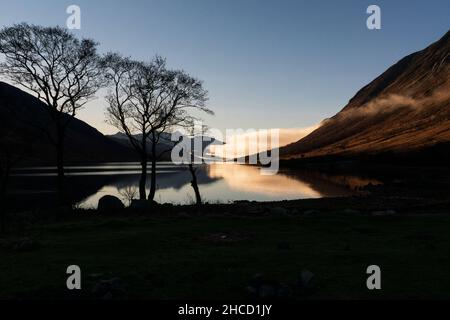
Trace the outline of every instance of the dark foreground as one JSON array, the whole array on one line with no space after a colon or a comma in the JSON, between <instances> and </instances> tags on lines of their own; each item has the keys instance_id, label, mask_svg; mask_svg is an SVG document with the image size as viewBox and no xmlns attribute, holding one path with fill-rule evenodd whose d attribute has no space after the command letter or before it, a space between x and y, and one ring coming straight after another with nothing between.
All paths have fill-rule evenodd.
<instances>
[{"instance_id":1,"label":"dark foreground","mask_svg":"<svg viewBox=\"0 0 450 320\"><path fill-rule=\"evenodd\" d=\"M155 299L228 299L263 298L296 299L356 299L450 298L450 220L448 200L440 199L428 202L396 199L382 200L369 197L294 201L277 203L241 203L233 205L208 205L199 209L194 206L159 206L152 212L132 212L127 210L113 214L101 214L94 211L30 212L16 215L10 226L14 233L1 239L0 256L0 298L5 299L65 299L82 298ZM66 289L66 268L70 265L79 265L82 271L82 290L70 291ZM366 267L374 264L380 266L382 273L382 290L369 291L366 286ZM302 275L310 279L313 273L312 279L303 284Z\"/></svg>"}]
</instances>

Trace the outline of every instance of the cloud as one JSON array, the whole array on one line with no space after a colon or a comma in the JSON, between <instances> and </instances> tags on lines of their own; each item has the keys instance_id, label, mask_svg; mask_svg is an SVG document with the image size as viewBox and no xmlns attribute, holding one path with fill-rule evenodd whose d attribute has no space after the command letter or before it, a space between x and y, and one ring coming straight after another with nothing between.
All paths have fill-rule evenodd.
<instances>
[{"instance_id":1,"label":"cloud","mask_svg":"<svg viewBox=\"0 0 450 320\"><path fill-rule=\"evenodd\" d=\"M410 108L414 110L420 110L428 106L435 104L442 103L450 99L450 89L448 85L440 89L434 91L430 96L415 98L407 95L393 94L389 94L375 99L358 108L346 110L339 115L345 118L358 116L373 115L381 113L391 112L400 108Z\"/></svg>"},{"instance_id":2,"label":"cloud","mask_svg":"<svg viewBox=\"0 0 450 320\"><path fill-rule=\"evenodd\" d=\"M265 151L272 148L281 147L296 142L309 134L320 126L319 124L303 128L278 128L254 130L250 130L230 135L224 140L227 144L211 146L209 150L217 156L231 159L234 158Z\"/></svg>"}]
</instances>

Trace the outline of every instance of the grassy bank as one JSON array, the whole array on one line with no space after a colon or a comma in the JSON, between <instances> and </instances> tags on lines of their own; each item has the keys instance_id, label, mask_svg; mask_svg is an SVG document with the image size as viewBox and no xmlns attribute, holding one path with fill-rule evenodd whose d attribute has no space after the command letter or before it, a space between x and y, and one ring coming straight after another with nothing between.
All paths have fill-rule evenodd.
<instances>
[{"instance_id":1,"label":"grassy bank","mask_svg":"<svg viewBox=\"0 0 450 320\"><path fill-rule=\"evenodd\" d=\"M444 211L428 215L412 213L381 215L345 211L309 212L285 211L261 214L236 214L232 212L214 215L214 206L209 206L208 213L194 214L185 209L173 211L169 214L134 214L130 213L108 216L87 212L70 213L70 218L36 223L22 233L29 241L27 245L13 245L18 237L9 237L2 240L0 267L0 298L93 298L92 288L103 279L120 278L122 299L189 299L248 298L249 294L246 288L255 274L263 274L270 284L292 286L305 269L315 274L310 290L305 294L288 293L285 298L300 299L337 298L341 299L364 298L450 298L450 235L449 231L450 217ZM66 267L73 264L80 265L82 272L82 291L70 292L66 288ZM366 287L366 267L372 264L380 265L382 272L382 291L369 291ZM225 210L223 205L216 210Z\"/></svg>"}]
</instances>

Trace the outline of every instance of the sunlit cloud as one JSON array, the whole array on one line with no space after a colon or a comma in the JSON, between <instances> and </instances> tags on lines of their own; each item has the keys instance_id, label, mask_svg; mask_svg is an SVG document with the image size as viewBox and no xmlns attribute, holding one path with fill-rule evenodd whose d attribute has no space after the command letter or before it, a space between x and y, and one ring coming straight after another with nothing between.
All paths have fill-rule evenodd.
<instances>
[{"instance_id":1,"label":"sunlit cloud","mask_svg":"<svg viewBox=\"0 0 450 320\"><path fill-rule=\"evenodd\" d=\"M258 152L263 152L268 150L273 147L281 147L296 142L309 134L320 126L319 124L304 128L292 128L270 129L263 129L251 132L237 133L230 136L225 139L225 144L221 145L211 145L209 151L216 156L229 159L246 156ZM279 140L277 144L271 138L271 133L278 129Z\"/></svg>"}]
</instances>

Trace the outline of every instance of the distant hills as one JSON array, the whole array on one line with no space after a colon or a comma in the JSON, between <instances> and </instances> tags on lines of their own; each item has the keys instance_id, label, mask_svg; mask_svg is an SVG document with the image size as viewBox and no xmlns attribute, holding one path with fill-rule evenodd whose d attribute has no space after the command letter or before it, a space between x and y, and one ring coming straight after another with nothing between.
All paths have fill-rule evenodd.
<instances>
[{"instance_id":1,"label":"distant hills","mask_svg":"<svg viewBox=\"0 0 450 320\"><path fill-rule=\"evenodd\" d=\"M24 158L22 163L27 165L42 164L54 164L56 155L53 146L43 130L52 125L47 106L35 97L28 93L4 82L0 82L0 134L7 134L12 135L20 147L24 149ZM86 163L132 161L139 161L139 157L132 147L126 135L121 133L105 136L97 130L79 119L73 118L68 126L65 150L65 162L70 163ZM157 147L157 154L167 151L160 160L170 160L170 151L174 145L170 133L163 133ZM220 144L222 143L211 138L203 143L203 148L210 144ZM201 139L200 135L190 140L194 146L194 140ZM68 118L69 115L62 115Z\"/></svg>"},{"instance_id":2,"label":"distant hills","mask_svg":"<svg viewBox=\"0 0 450 320\"><path fill-rule=\"evenodd\" d=\"M158 144L157 143L156 153L162 155L161 160L171 160L171 151L174 146L176 142L171 140L172 135L170 133L163 132L160 136ZM206 136L196 136L193 138L186 138L191 140L191 147L193 151L196 146L202 146L203 150L210 145L219 145L224 143L219 141L214 138ZM107 137L129 148L133 148L127 136L123 133L119 132L113 135L108 135ZM151 150L151 140L148 140L147 146L148 150ZM141 139L142 135L136 135L134 136L137 140Z\"/></svg>"},{"instance_id":3,"label":"distant hills","mask_svg":"<svg viewBox=\"0 0 450 320\"><path fill-rule=\"evenodd\" d=\"M169 151L173 148L174 142L171 141L171 135L168 133L162 133L160 139L159 144L158 142L157 147L156 154L162 154L161 160L170 160L170 153ZM134 149L128 137L123 133L119 132L112 135L107 135L108 138L130 149ZM151 144L150 139L147 144L147 149L151 151ZM137 140L141 140L142 135L136 135L134 136Z\"/></svg>"},{"instance_id":4,"label":"distant hills","mask_svg":"<svg viewBox=\"0 0 450 320\"><path fill-rule=\"evenodd\" d=\"M428 152L434 156L444 155L448 157L450 152L450 30L438 41L421 51L406 56L358 92L341 111L331 118L323 121L320 127L307 136L296 142L280 148L281 159L289 159L330 157L343 157L420 154L422 156Z\"/></svg>"},{"instance_id":5,"label":"distant hills","mask_svg":"<svg viewBox=\"0 0 450 320\"><path fill-rule=\"evenodd\" d=\"M312 159L326 157L370 157L415 156L445 159L450 159L450 30L438 41L421 51L406 56L358 92L341 111L331 118L323 121L320 127L305 137L280 149L280 158L285 159ZM51 123L46 105L30 94L6 83L0 82L0 130L31 144L24 159L26 163L54 163L55 151L48 139L39 128L47 126ZM138 161L138 157L123 134L106 136L84 122L75 118L68 126L65 162L97 162ZM171 149L174 145L167 133L158 146L158 152ZM164 159L168 160L169 151ZM215 144L223 142L214 141Z\"/></svg>"},{"instance_id":6,"label":"distant hills","mask_svg":"<svg viewBox=\"0 0 450 320\"><path fill-rule=\"evenodd\" d=\"M46 105L33 96L15 87L0 81L0 124L2 131L13 135L22 145L25 143L29 144L24 153L24 158L23 162L27 164L53 164L55 160L55 151L48 138L42 129L51 125L49 113ZM133 160L137 158L132 150L108 138L98 131L81 120L73 118L67 128L67 138L65 150L65 162L104 162Z\"/></svg>"}]
</instances>

